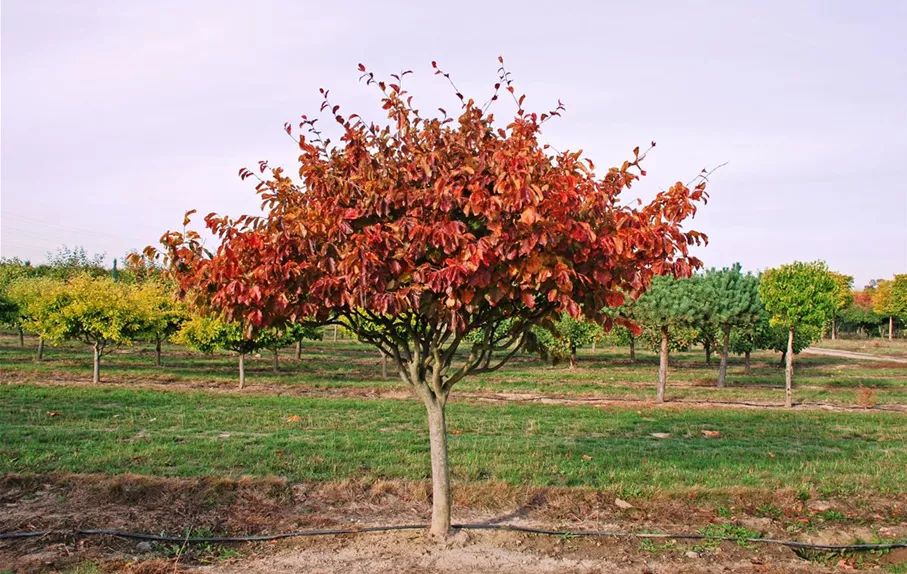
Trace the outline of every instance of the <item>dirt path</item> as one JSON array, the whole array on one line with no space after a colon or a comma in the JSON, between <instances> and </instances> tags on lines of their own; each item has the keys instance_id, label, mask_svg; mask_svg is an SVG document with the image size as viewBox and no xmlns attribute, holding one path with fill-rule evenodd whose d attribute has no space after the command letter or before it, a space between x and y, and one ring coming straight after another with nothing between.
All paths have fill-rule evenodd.
<instances>
[{"instance_id":1,"label":"dirt path","mask_svg":"<svg viewBox=\"0 0 907 574\"><path fill-rule=\"evenodd\" d=\"M741 409L786 409L781 402L733 400L668 399L661 405L648 398L628 397L606 397L590 395L572 395L548 393L473 391L454 392L454 399L475 403L506 404L547 404L571 406L592 406L602 408L684 408L703 409L718 408ZM197 391L221 394L268 395L300 397L335 398L353 398L371 400L416 400L406 388L352 387L316 388L299 385L271 384L255 384L240 390L237 385L199 382L173 382L137 381L133 382L104 382L99 385L105 388L144 389L163 391ZM805 401L794 403L793 411L806 411L866 412L870 411L907 412L907 405L895 404L878 405L869 409L858 406ZM49 379L40 381L9 381L4 384L24 384L40 386L74 386L98 388L97 384L79 379Z\"/></svg>"},{"instance_id":2,"label":"dirt path","mask_svg":"<svg viewBox=\"0 0 907 574\"><path fill-rule=\"evenodd\" d=\"M841 350L823 348L819 347L810 347L801 352L812 354L842 358L862 360L869 360L882 363L896 363L907 364L907 358L893 357Z\"/></svg>"}]
</instances>

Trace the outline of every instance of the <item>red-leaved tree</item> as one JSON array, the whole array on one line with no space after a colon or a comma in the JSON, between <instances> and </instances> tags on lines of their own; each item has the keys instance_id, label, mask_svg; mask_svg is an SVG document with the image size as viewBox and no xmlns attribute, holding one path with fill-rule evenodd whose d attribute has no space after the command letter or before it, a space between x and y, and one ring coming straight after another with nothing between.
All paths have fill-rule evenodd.
<instances>
[{"instance_id":1,"label":"red-leaved tree","mask_svg":"<svg viewBox=\"0 0 907 574\"><path fill-rule=\"evenodd\" d=\"M333 143L316 128L316 120L303 115L298 138L289 123L284 127L300 148L299 183L261 161L260 176L248 169L239 170L242 178L255 177L266 216L233 219L209 214L204 221L221 242L214 254L203 250L197 232L170 232L162 238L169 266L185 293L231 320L242 320L256 328L305 319L314 324L341 324L394 360L401 380L423 401L428 411L433 487L432 534L446 535L450 528L450 486L445 408L452 387L469 375L496 371L528 341L531 327L565 312L611 325L603 310L623 305L625 296L638 297L656 274L687 276L701 263L687 252L689 246L706 240L702 234L681 228L706 198L705 177L686 185L678 182L648 204L622 205L620 195L644 174L638 147L630 160L599 175L580 152L553 152L539 141L541 126L564 107L542 115L526 112L501 62L499 82L484 106L456 92L462 108L457 118L421 112L401 85L407 71L385 84L360 65L363 81L379 89L387 123L368 123L356 114L343 115L324 90L322 110L341 127L340 142ZM506 127L497 125L488 110L499 94L512 97L518 110ZM435 73L451 80L432 62Z\"/></svg>"}]
</instances>

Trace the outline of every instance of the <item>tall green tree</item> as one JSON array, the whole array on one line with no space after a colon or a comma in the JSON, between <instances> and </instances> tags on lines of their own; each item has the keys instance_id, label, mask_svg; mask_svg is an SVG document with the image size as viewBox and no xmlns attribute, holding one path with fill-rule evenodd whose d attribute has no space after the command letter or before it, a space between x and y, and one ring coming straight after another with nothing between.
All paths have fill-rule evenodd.
<instances>
[{"instance_id":1,"label":"tall green tree","mask_svg":"<svg viewBox=\"0 0 907 574\"><path fill-rule=\"evenodd\" d=\"M668 372L670 336L672 329L688 327L693 323L697 315L697 302L690 292L694 287L689 279L678 279L668 276L655 276L649 290L636 301L634 308L634 317L644 329L649 329L660 334L659 353L660 360L656 396L657 402L664 402Z\"/></svg>"},{"instance_id":2,"label":"tall green tree","mask_svg":"<svg viewBox=\"0 0 907 574\"><path fill-rule=\"evenodd\" d=\"M753 323L760 313L761 305L758 289L759 285L758 278L749 273L742 273L740 263L735 263L732 267L719 270L712 269L707 272L703 280L706 305L711 307L711 319L717 326L721 335L720 362L717 386L724 388L726 381L729 348L732 329L744 327Z\"/></svg>"},{"instance_id":3,"label":"tall green tree","mask_svg":"<svg viewBox=\"0 0 907 574\"><path fill-rule=\"evenodd\" d=\"M799 329L809 328L822 330L832 313L835 303L836 283L824 262L818 261L810 263L797 262L765 271L762 276L759 285L759 294L766 309L771 315L770 323L774 326L780 326L787 330L788 339L786 353L785 384L785 404L789 409L792 405L792 387L795 332Z\"/></svg>"}]
</instances>

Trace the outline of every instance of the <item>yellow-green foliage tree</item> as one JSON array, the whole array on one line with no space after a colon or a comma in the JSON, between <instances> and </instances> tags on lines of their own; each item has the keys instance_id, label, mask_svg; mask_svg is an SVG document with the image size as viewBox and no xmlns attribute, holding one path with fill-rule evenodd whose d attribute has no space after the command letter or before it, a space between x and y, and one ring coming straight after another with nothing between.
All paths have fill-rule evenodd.
<instances>
[{"instance_id":1,"label":"yellow-green foliage tree","mask_svg":"<svg viewBox=\"0 0 907 574\"><path fill-rule=\"evenodd\" d=\"M154 278L138 284L134 287L136 299L146 317L144 332L141 334L141 338L155 344L155 365L161 367L161 343L176 334L186 317L186 312L183 304L176 299L172 286L160 279Z\"/></svg>"},{"instance_id":2,"label":"yellow-green foliage tree","mask_svg":"<svg viewBox=\"0 0 907 574\"><path fill-rule=\"evenodd\" d=\"M78 275L52 287L34 301L28 327L46 341L56 344L64 340L77 340L91 346L93 350L93 382L100 383L100 366L102 357L120 346L130 344L141 335L147 327L147 315L137 297L135 287L117 282L106 276L94 277L87 275Z\"/></svg>"},{"instance_id":3,"label":"yellow-green foliage tree","mask_svg":"<svg viewBox=\"0 0 907 574\"><path fill-rule=\"evenodd\" d=\"M20 330L27 328L30 330L34 329L33 317L40 308L39 303L42 297L62 285L62 281L51 277L23 277L13 281L6 290L6 298L12 305L11 309L14 314L14 321ZM36 358L39 362L43 359L45 340L39 333Z\"/></svg>"},{"instance_id":4,"label":"yellow-green foliage tree","mask_svg":"<svg viewBox=\"0 0 907 574\"><path fill-rule=\"evenodd\" d=\"M192 314L182 325L173 340L205 353L211 353L218 350L225 350L239 353L239 383L240 389L244 388L246 379L245 360L247 354L264 349L275 350L275 370L276 368L276 349L296 341L299 334L293 330L288 331L271 328L251 331L239 322L226 322L213 315Z\"/></svg>"},{"instance_id":5,"label":"yellow-green foliage tree","mask_svg":"<svg viewBox=\"0 0 907 574\"><path fill-rule=\"evenodd\" d=\"M836 283L823 261L809 263L797 262L765 271L760 280L758 292L765 308L771 315L770 321L771 325L785 328L788 333L785 374L786 388L785 406L792 407L792 381L795 331L799 329L816 329L820 334L835 306Z\"/></svg>"},{"instance_id":6,"label":"yellow-green foliage tree","mask_svg":"<svg viewBox=\"0 0 907 574\"><path fill-rule=\"evenodd\" d=\"M889 326L888 335L889 341L893 340L894 325L895 317L907 321L907 274L894 275L894 280L884 280L879 282L872 294L872 306L874 311L883 316L887 316L889 320Z\"/></svg>"},{"instance_id":7,"label":"yellow-green foliage tree","mask_svg":"<svg viewBox=\"0 0 907 574\"><path fill-rule=\"evenodd\" d=\"M829 273L835 282L834 305L832 309L831 322L831 337L834 341L837 337L837 322L838 314L852 304L854 300L853 289L853 278L854 277L831 271Z\"/></svg>"}]
</instances>

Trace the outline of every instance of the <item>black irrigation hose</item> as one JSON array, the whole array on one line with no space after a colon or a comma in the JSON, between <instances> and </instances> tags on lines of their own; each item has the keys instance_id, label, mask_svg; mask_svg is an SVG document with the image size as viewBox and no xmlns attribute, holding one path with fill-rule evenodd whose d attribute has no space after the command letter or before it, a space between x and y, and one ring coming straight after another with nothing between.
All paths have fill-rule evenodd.
<instances>
[{"instance_id":1,"label":"black irrigation hose","mask_svg":"<svg viewBox=\"0 0 907 574\"><path fill-rule=\"evenodd\" d=\"M640 533L613 531L587 531L551 530L504 524L455 524L452 528L470 530L496 530L568 537L605 537L651 539L680 539L729 541L781 545L792 548L835 551L844 550L862 551L907 548L907 541L875 544L830 545L769 538L743 538L683 533ZM297 537L351 534L409 530L426 530L429 525L419 524L296 531L267 535L258 535L231 537L201 537L169 536L113 530L80 530L75 533L81 536L105 535L133 539L166 542L191 543L232 543L269 541ZM26 532L0 533L0 540L38 537L54 534L54 531L32 531Z\"/></svg>"}]
</instances>

